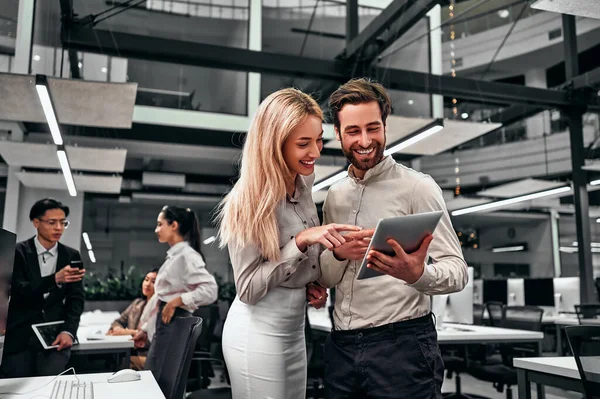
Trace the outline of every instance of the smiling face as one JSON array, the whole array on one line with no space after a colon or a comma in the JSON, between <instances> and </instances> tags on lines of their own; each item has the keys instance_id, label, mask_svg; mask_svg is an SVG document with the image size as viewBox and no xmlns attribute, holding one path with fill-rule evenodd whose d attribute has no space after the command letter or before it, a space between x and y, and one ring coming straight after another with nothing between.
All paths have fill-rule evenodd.
<instances>
[{"instance_id":1,"label":"smiling face","mask_svg":"<svg viewBox=\"0 0 600 399\"><path fill-rule=\"evenodd\" d=\"M375 100L367 103L347 104L342 107L338 114L340 127L335 129L337 138L341 141L342 149L345 155L354 167L355 176L363 178L366 171L374 167L382 160L386 142L385 127L383 122L379 105Z\"/></svg>"},{"instance_id":2,"label":"smiling face","mask_svg":"<svg viewBox=\"0 0 600 399\"><path fill-rule=\"evenodd\" d=\"M323 147L323 132L321 119L316 116L310 115L293 130L284 142L282 151L284 160L288 168L294 177L298 174L305 176L311 175L314 171L314 162L320 157L320 153Z\"/></svg>"}]
</instances>

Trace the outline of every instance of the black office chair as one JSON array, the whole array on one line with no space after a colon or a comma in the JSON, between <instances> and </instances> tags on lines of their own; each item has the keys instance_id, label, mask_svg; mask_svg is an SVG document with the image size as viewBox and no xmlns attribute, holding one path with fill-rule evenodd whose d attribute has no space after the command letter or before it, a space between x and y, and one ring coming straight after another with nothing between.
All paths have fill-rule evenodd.
<instances>
[{"instance_id":1,"label":"black office chair","mask_svg":"<svg viewBox=\"0 0 600 399\"><path fill-rule=\"evenodd\" d=\"M504 305L500 302L486 302L484 306L486 307L489 317L489 322L490 326L498 327L500 324L502 319L503 309Z\"/></svg>"},{"instance_id":2,"label":"black office chair","mask_svg":"<svg viewBox=\"0 0 600 399\"><path fill-rule=\"evenodd\" d=\"M210 383L210 378L214 377L213 362L207 361L198 361L197 359L201 358L212 359L211 346L215 329L220 320L219 306L215 303L208 306L201 307L194 311L193 316L200 317L203 321L203 328L195 347L192 362L188 376L187 387L188 392L208 387Z\"/></svg>"},{"instance_id":3,"label":"black office chair","mask_svg":"<svg viewBox=\"0 0 600 399\"><path fill-rule=\"evenodd\" d=\"M600 398L600 326L573 326L565 328L566 336L578 368L583 388L584 394L586 399Z\"/></svg>"},{"instance_id":4,"label":"black office chair","mask_svg":"<svg viewBox=\"0 0 600 399\"><path fill-rule=\"evenodd\" d=\"M180 317L171 322L174 323L168 349L169 353L162 368L161 375L158 376L157 381L163 393L167 399L182 399L185 395L187 379L195 345L202 330L202 319L195 317Z\"/></svg>"},{"instance_id":5,"label":"black office chair","mask_svg":"<svg viewBox=\"0 0 600 399\"><path fill-rule=\"evenodd\" d=\"M473 304L473 324L476 325L483 325L484 323L484 319L485 305L481 304Z\"/></svg>"},{"instance_id":6,"label":"black office chair","mask_svg":"<svg viewBox=\"0 0 600 399\"><path fill-rule=\"evenodd\" d=\"M586 322L586 320L595 319L596 323L600 318L600 304L578 304L580 305L575 305L575 309L578 319L580 325L584 325Z\"/></svg>"},{"instance_id":7,"label":"black office chair","mask_svg":"<svg viewBox=\"0 0 600 399\"><path fill-rule=\"evenodd\" d=\"M500 344L500 350L502 358L502 364L489 364L477 365L469 368L468 373L474 377L483 381L491 382L498 392L503 392L506 388L506 395L507 399L512 399L512 386L517 385L517 372L513 365L513 359L516 357L529 357L538 355L537 343L532 346L528 344ZM509 328L533 331L541 331L542 327L542 322L543 310L539 308L530 306L514 306L510 307L504 306L502 313L502 318L499 323L498 327L505 328Z\"/></svg>"}]
</instances>

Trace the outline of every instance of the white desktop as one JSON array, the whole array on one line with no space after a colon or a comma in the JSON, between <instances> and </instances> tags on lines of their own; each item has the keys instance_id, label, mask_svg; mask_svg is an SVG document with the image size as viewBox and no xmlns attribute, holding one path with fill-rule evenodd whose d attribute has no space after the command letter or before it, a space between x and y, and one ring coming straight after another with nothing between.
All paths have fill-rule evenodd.
<instances>
[{"instance_id":1,"label":"white desktop","mask_svg":"<svg viewBox=\"0 0 600 399\"><path fill-rule=\"evenodd\" d=\"M508 293L507 302L508 306L525 306L524 278L512 278L507 280L507 295Z\"/></svg>"},{"instance_id":2,"label":"white desktop","mask_svg":"<svg viewBox=\"0 0 600 399\"><path fill-rule=\"evenodd\" d=\"M573 306L580 304L580 281L579 277L560 277L553 279L554 291L555 311L557 314L561 312L575 312L575 307Z\"/></svg>"},{"instance_id":3,"label":"white desktop","mask_svg":"<svg viewBox=\"0 0 600 399\"><path fill-rule=\"evenodd\" d=\"M473 305L474 301L473 286L473 267L468 267L468 275L469 279L467 284L462 291L450 294L432 296L432 311L436 318L436 329L443 329L443 323L473 324Z\"/></svg>"}]
</instances>

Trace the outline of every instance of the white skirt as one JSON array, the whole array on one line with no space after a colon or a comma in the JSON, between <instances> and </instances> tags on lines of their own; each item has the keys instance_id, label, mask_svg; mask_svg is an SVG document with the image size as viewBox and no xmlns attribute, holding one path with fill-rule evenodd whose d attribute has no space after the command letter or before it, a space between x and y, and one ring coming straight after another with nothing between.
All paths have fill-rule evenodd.
<instances>
[{"instance_id":1,"label":"white skirt","mask_svg":"<svg viewBox=\"0 0 600 399\"><path fill-rule=\"evenodd\" d=\"M296 289L277 287L271 291L255 305L244 304L236 297L228 313L222 335L223 352L231 382L233 399L304 399L306 395L307 364L304 328L306 300L305 287Z\"/></svg>"}]
</instances>

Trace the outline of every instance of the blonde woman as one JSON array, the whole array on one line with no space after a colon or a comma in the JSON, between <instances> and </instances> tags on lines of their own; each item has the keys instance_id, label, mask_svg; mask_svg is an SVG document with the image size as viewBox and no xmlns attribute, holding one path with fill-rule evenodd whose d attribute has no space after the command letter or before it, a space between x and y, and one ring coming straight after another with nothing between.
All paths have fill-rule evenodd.
<instances>
[{"instance_id":1,"label":"blonde woman","mask_svg":"<svg viewBox=\"0 0 600 399\"><path fill-rule=\"evenodd\" d=\"M314 164L322 149L322 111L312 98L299 90L288 88L273 93L262 102L249 130L244 147L239 180L220 205L219 213L221 246L228 246L238 294L229 311L224 328L222 341L224 355L230 376L234 399L272 398L277 399L305 399L307 371L304 331L306 284L320 279L319 254L322 246L330 250L346 243L341 231L360 230L356 226L333 224L320 226L311 191L314 178Z\"/></svg>"}]
</instances>

